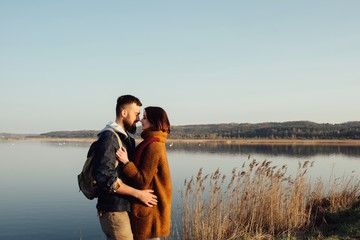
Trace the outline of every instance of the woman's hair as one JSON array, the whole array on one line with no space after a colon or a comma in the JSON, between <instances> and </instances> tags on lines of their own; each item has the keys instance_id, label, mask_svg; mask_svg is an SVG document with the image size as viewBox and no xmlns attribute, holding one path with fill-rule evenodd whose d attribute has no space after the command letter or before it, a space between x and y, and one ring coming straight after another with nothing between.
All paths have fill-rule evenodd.
<instances>
[{"instance_id":1,"label":"woman's hair","mask_svg":"<svg viewBox=\"0 0 360 240\"><path fill-rule=\"evenodd\" d=\"M151 123L153 129L156 130L160 130L164 132L170 133L170 123L166 112L160 107L156 107L151 106L147 107L143 110L146 112L146 116L147 120Z\"/></svg>"}]
</instances>

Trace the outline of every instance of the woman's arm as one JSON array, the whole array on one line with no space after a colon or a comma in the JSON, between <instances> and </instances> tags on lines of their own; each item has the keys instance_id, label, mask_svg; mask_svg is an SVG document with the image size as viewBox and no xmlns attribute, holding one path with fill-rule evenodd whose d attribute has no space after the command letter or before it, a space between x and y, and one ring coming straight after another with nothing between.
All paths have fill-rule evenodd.
<instances>
[{"instance_id":1,"label":"woman's arm","mask_svg":"<svg viewBox=\"0 0 360 240\"><path fill-rule=\"evenodd\" d=\"M108 131L101 134L99 139L97 144L98 144L95 158L94 167L95 171L94 172L96 181L98 185L103 191L132 196L138 199L148 206L156 205L157 201L157 197L153 194L153 190L139 190L131 187L122 182L117 176L115 165L115 156L114 141L117 141L114 136L114 134Z\"/></svg>"},{"instance_id":2,"label":"woman's arm","mask_svg":"<svg viewBox=\"0 0 360 240\"><path fill-rule=\"evenodd\" d=\"M138 188L143 189L147 188L152 180L154 176L157 172L160 160L162 156L165 152L164 144L156 142L150 144L145 148L141 157L141 162L138 168L133 162L129 161L125 155L126 151L122 150L117 151L116 155L120 161L121 161L125 164L123 168L123 174L127 176Z\"/></svg>"}]
</instances>

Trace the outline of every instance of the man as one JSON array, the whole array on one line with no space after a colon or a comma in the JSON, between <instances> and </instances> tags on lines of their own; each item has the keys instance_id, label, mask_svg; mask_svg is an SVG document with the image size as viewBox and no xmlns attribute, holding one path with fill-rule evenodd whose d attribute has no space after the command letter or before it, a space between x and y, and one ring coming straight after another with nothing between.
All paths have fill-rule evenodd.
<instances>
[{"instance_id":1,"label":"man","mask_svg":"<svg viewBox=\"0 0 360 240\"><path fill-rule=\"evenodd\" d=\"M135 140L127 134L136 132L136 124L139 120L140 108L142 104L139 99L131 95L124 95L117 98L116 113L116 118L115 122L111 122L99 133L98 146L95 153L94 160L94 175L97 183L101 190L101 192L98 198L97 207L101 227L107 238L113 240L123 239L130 240L134 238L131 229L130 220L128 214L130 210L130 204L128 196L132 196L139 199L145 204L150 207L157 203L156 196L152 194L153 190L139 190L126 185L123 181L121 173L122 165L117 162L115 153L119 148L118 140L114 133L110 131L106 131L107 128L112 128L118 134L123 145L127 150L130 160L133 156L135 147Z\"/></svg>"}]
</instances>

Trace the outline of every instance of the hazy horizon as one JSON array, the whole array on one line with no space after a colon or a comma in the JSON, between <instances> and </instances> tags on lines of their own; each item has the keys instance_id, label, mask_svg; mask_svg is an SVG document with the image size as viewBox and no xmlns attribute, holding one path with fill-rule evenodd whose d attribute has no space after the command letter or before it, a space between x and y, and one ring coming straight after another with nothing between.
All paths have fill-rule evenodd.
<instances>
[{"instance_id":1,"label":"hazy horizon","mask_svg":"<svg viewBox=\"0 0 360 240\"><path fill-rule=\"evenodd\" d=\"M277 123L296 122L312 122L318 124L334 124L332 125L338 124L342 124L352 122L360 122L358 121L349 121L337 123L332 123L326 122L322 123L304 120L294 120L296 121L292 121L274 122L268 122L248 123L237 123L233 122L225 123L205 123L201 124L201 123L197 124L193 124L175 125L172 126L183 126L202 125L209 125L228 124L254 124L273 123ZM80 129L70 130L66 129L56 130L52 130L45 132L0 132L0 134L6 134L25 135L31 135L35 134L36 135L50 132L63 131L100 131L102 128L98 129ZM142 126L138 126L138 128L140 127Z\"/></svg>"}]
</instances>

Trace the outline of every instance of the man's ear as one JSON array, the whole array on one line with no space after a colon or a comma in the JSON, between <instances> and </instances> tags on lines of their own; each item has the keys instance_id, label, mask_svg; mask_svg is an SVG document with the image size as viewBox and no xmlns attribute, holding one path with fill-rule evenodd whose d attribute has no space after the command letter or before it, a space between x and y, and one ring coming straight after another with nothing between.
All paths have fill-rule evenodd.
<instances>
[{"instance_id":1,"label":"man's ear","mask_svg":"<svg viewBox=\"0 0 360 240\"><path fill-rule=\"evenodd\" d=\"M123 118L127 117L128 113L129 112L125 109L122 109L121 111L121 115Z\"/></svg>"}]
</instances>

